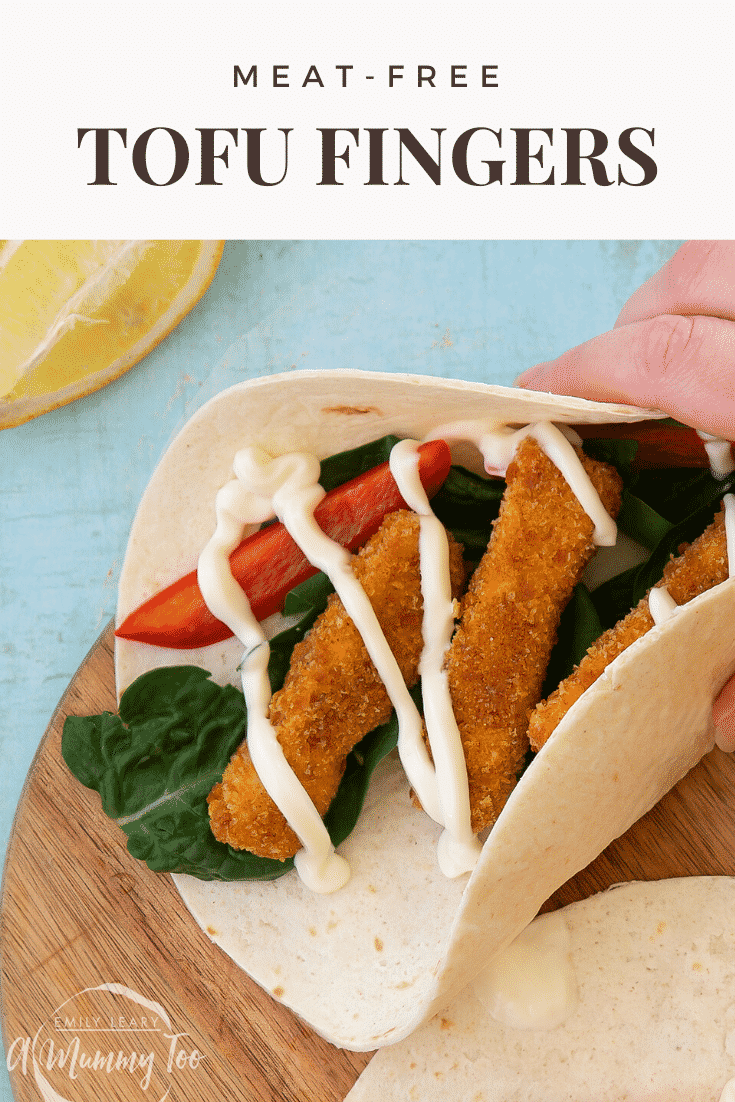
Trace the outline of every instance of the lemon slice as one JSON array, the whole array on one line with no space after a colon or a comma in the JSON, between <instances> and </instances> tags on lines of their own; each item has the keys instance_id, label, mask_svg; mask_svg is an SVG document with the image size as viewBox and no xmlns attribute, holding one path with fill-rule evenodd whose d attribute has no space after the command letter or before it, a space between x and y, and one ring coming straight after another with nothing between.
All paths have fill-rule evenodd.
<instances>
[{"instance_id":1,"label":"lemon slice","mask_svg":"<svg viewBox=\"0 0 735 1102\"><path fill-rule=\"evenodd\" d=\"M223 242L213 241L0 241L0 428L16 425L98 389L133 366L173 329L207 289L221 258Z\"/></svg>"}]
</instances>

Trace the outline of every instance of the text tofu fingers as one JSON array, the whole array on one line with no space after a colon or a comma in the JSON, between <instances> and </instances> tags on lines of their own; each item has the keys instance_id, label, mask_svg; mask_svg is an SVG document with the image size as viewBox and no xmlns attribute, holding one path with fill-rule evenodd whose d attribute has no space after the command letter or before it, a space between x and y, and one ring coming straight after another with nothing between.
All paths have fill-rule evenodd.
<instances>
[{"instance_id":1,"label":"text tofu fingers","mask_svg":"<svg viewBox=\"0 0 735 1102\"><path fill-rule=\"evenodd\" d=\"M348 752L371 730L388 720L392 707L386 690L371 661L361 637L336 595L332 595L327 608L301 643L295 648L286 680L271 702L270 717L287 760L322 816L327 811L342 777ZM353 561L354 572L366 592L408 687L416 684L422 648L422 600L419 561L419 517L403 510L389 515ZM208 798L211 829L217 839L261 856L285 860L300 848L299 840L262 786L243 741ZM450 536L450 557L453 592L460 595L466 577L461 547Z\"/></svg>"},{"instance_id":2,"label":"text tofu fingers","mask_svg":"<svg viewBox=\"0 0 735 1102\"><path fill-rule=\"evenodd\" d=\"M461 619L448 654L447 667L452 701L465 753L474 833L494 823L515 784L528 747L527 731L529 712L539 700L550 654L556 639L560 616L594 551L593 524L557 467L530 436L522 441L506 473L507 486L487 550L471 580L462 604ZM581 455L582 463L609 514L615 518L620 506L622 484L615 468Z\"/></svg>"},{"instance_id":3,"label":"text tofu fingers","mask_svg":"<svg viewBox=\"0 0 735 1102\"><path fill-rule=\"evenodd\" d=\"M630 613L602 635L588 650L585 656L575 669L546 700L538 704L530 719L529 734L532 749L541 749L569 709L598 678L616 657L653 627L654 622L649 609L649 599L647 594ZM666 565L661 581L654 588L665 587L677 605L684 604L705 591L726 580L728 576L728 560L724 516L722 509L711 525L677 557Z\"/></svg>"}]
</instances>

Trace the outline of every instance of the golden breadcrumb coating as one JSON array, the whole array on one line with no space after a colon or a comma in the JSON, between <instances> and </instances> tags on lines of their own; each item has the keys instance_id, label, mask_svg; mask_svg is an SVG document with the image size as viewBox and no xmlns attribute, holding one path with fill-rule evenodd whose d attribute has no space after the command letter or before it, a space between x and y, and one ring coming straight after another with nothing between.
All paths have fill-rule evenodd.
<instances>
[{"instance_id":1,"label":"golden breadcrumb coating","mask_svg":"<svg viewBox=\"0 0 735 1102\"><path fill-rule=\"evenodd\" d=\"M461 620L448 654L447 665L451 695L467 763L474 833L494 823L515 784L528 747L527 731L529 712L538 701L562 612L596 548L592 541L593 524L559 470L531 437L523 439L506 474L507 486L487 550L471 580L462 605ZM614 468L578 453L606 509L614 518L620 508L622 481Z\"/></svg>"},{"instance_id":2,"label":"golden breadcrumb coating","mask_svg":"<svg viewBox=\"0 0 735 1102\"><path fill-rule=\"evenodd\" d=\"M630 613L602 635L587 651L586 655L575 669L546 700L538 705L530 718L529 735L532 748L536 751L543 746L574 702L592 685L614 659L653 626L646 595ZM728 561L724 520L724 510L720 510L711 526L677 557L670 560L657 586L666 586L672 598L680 606L728 578Z\"/></svg>"},{"instance_id":3,"label":"golden breadcrumb coating","mask_svg":"<svg viewBox=\"0 0 735 1102\"><path fill-rule=\"evenodd\" d=\"M348 752L371 730L388 720L393 709L384 686L369 657L361 637L337 596L332 594L327 608L301 643L294 650L288 675L281 690L274 694L269 715L288 762L322 816L327 811L342 777ZM367 594L408 686L416 684L422 647L422 600L418 549L419 517L406 510L390 514L353 561L354 572ZM214 786L208 798L211 829L218 840L265 857L285 859L297 853L301 843L262 786L243 741L226 768L221 783ZM458 596L464 587L465 571L461 546L450 537L450 558L453 592Z\"/></svg>"}]
</instances>

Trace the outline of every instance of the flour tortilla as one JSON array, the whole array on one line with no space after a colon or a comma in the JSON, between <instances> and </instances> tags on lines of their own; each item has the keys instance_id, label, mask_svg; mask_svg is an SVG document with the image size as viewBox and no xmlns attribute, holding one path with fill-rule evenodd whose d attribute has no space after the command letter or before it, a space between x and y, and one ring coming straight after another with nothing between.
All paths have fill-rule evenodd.
<instances>
[{"instance_id":1,"label":"flour tortilla","mask_svg":"<svg viewBox=\"0 0 735 1102\"><path fill-rule=\"evenodd\" d=\"M699 877L622 885L555 913L564 919L569 930L571 958L579 991L579 1003L564 1023L551 1030L520 1030L494 1022L470 985L455 1001L403 1042L377 1053L344 1102L446 1102L450 1099L486 1102L615 1102L625 1098L643 1102L716 1102L735 1073L735 879L727 877Z\"/></svg>"},{"instance_id":2,"label":"flour tortilla","mask_svg":"<svg viewBox=\"0 0 735 1102\"><path fill-rule=\"evenodd\" d=\"M176 887L198 924L252 977L335 1045L364 1051L400 1040L449 1001L496 951L510 942L536 914L545 900L657 802L715 744L710 712L713 697L735 669L735 581L729 581L691 602L624 652L575 705L523 777L490 834L473 875L452 881L442 875L435 860L439 827L411 806L401 765L391 757L377 772L357 828L340 848L352 866L352 879L341 891L323 897L306 890L293 872L274 882L224 884L175 875ZM390 433L418 437L451 420L493 419L516 425L543 419L569 423L631 422L661 413L499 387L404 375L316 371L274 376L230 388L205 405L175 439L154 474L136 516L122 573L118 611L120 620L151 595L195 567L197 556L213 531L215 491L230 478L235 451L257 442L274 454L308 448L321 457ZM241 648L235 640L192 651L174 651L116 640L118 691L152 667L185 663L207 667L217 682L236 684Z\"/></svg>"}]
</instances>

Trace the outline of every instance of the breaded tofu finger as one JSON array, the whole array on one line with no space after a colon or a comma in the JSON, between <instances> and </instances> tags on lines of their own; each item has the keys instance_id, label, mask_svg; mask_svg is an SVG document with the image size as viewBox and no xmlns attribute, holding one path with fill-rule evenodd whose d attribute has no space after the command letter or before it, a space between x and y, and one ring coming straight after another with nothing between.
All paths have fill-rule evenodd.
<instances>
[{"instance_id":1,"label":"breaded tofu finger","mask_svg":"<svg viewBox=\"0 0 735 1102\"><path fill-rule=\"evenodd\" d=\"M612 661L629 646L653 627L654 622L650 614L647 594L630 613L602 635L587 651L585 656L575 669L546 700L538 704L531 717L529 728L529 736L532 748L537 751L549 738L571 706L598 678ZM657 587L666 586L670 595L678 605L683 604L728 578L728 561L723 511L721 510L708 528L676 558L670 560Z\"/></svg>"},{"instance_id":2,"label":"breaded tofu finger","mask_svg":"<svg viewBox=\"0 0 735 1102\"><path fill-rule=\"evenodd\" d=\"M515 784L528 747L527 731L529 712L538 701L562 612L594 551L593 524L561 473L531 436L522 440L506 475L507 486L487 550L473 576L462 604L461 620L449 651L447 663L450 691L467 762L473 832L480 831L495 821ZM614 518L620 507L622 483L614 467L578 454L606 509Z\"/></svg>"},{"instance_id":3,"label":"breaded tofu finger","mask_svg":"<svg viewBox=\"0 0 735 1102\"><path fill-rule=\"evenodd\" d=\"M371 730L388 720L393 707L359 633L336 595L331 595L328 606L301 643L294 650L288 675L281 690L273 695L269 715L286 758L322 816L328 808L341 781L347 753ZM419 562L419 517L405 510L390 515L353 561L354 572L366 591L408 687L416 684L422 647L422 601ZM284 859L295 855L301 843L262 786L243 741L208 798L211 829L218 840L265 857ZM461 593L466 576L461 547L450 537L450 564L454 595Z\"/></svg>"}]
</instances>

